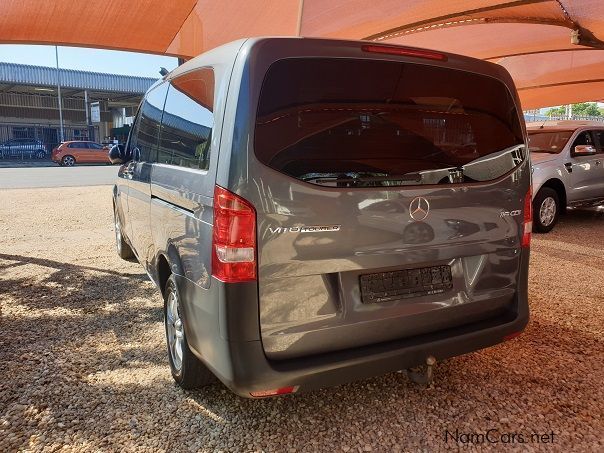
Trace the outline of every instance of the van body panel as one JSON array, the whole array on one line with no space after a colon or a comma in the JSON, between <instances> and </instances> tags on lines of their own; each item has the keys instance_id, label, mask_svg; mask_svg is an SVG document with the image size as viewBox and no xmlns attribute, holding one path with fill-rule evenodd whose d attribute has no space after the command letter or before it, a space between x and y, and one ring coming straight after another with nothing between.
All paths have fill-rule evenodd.
<instances>
[{"instance_id":1,"label":"van body panel","mask_svg":"<svg viewBox=\"0 0 604 453\"><path fill-rule=\"evenodd\" d=\"M432 356L439 361L500 343L508 336L523 331L528 321L528 267L529 257L526 252L520 259L518 291L506 311L483 320L426 334L327 353L284 360L271 360L266 357L262 340L241 338L239 332L259 329L257 312L253 302L257 302L257 291L253 283L229 285L213 279L209 292L181 277L177 278L182 292L194 304L187 304L184 318L185 328L191 348L223 383L240 396L250 398L250 392L298 385L298 392L303 392L371 377L416 366L425 362L427 357ZM232 303L229 298L238 302L251 301L241 306L237 324L221 324L219 320L219 313ZM220 324L224 335L217 335L216 328ZM198 301L208 301L204 310Z\"/></svg>"},{"instance_id":2,"label":"van body panel","mask_svg":"<svg viewBox=\"0 0 604 453\"><path fill-rule=\"evenodd\" d=\"M225 122L225 133L233 139L228 163L222 159L219 177L229 174L227 188L253 203L257 212L258 260L258 283L262 342L267 358L281 360L318 354L416 335L487 318L512 303L518 283L523 217L501 215L521 212L530 182L530 165L526 151L516 168L493 180L460 185L429 185L403 187L338 189L306 183L267 166L258 160L254 147L254 135L256 112L265 75L274 62L294 58L351 58L380 61L385 60L449 68L503 80L512 98L517 102L512 81L498 66L450 55L444 63L362 52L358 43L314 39L268 40L247 40L235 65L232 86L238 89L229 100L231 109L236 107L233 123ZM359 280L361 275L450 265L454 287L445 293L420 296L373 304L362 303ZM410 205L418 196L430 201L430 214L423 222L410 218ZM300 227L337 226L337 231L300 232Z\"/></svg>"},{"instance_id":3,"label":"van body panel","mask_svg":"<svg viewBox=\"0 0 604 453\"><path fill-rule=\"evenodd\" d=\"M153 246L150 260L139 259L158 284L160 260L166 259L182 296L182 316L188 344L195 355L223 382L239 395L250 397L250 392L296 385L301 391L345 382L423 364L429 355L442 359L499 343L508 335L522 331L528 320L527 290L529 249L520 245L525 230L523 208L530 185L530 161L524 145L526 135L513 82L506 70L497 65L448 53L442 61L364 52L362 42L301 38L251 38L221 46L178 67L164 79L170 85L200 69L211 68L214 74L213 120L209 166L201 170L161 161L163 143L160 138L149 174L149 229ZM272 65L288 59L320 59L416 65L489 78L504 86L518 120L518 144L476 158L464 171L473 181L457 183L450 168L417 168L418 184L355 186L324 185L304 180L286 170L268 165L258 153L256 132L263 84ZM216 184L249 201L256 211L257 282L225 283L212 276L213 192ZM405 288L406 294L389 294L386 286L395 281L420 281L420 290ZM425 216L417 220L414 213L422 199L429 203ZM298 118L302 128L313 122L303 115ZM485 167L494 174L481 180ZM429 284L422 283L429 274L433 277ZM388 109L387 102L380 102L380 108Z\"/></svg>"},{"instance_id":4,"label":"van body panel","mask_svg":"<svg viewBox=\"0 0 604 453\"><path fill-rule=\"evenodd\" d=\"M151 190L150 186L154 148L157 143L159 130L145 130L146 134L140 134L141 139L128 145L133 151L133 159L129 166L127 174L129 180L128 201L128 216L130 220L128 234L132 241L135 253L139 261L147 268L154 255L154 244L151 231L149 227L150 221L150 212ZM138 113L140 130L142 122L143 118L146 126L155 117L160 120L167 89L166 82L159 81L147 93L143 104Z\"/></svg>"},{"instance_id":5,"label":"van body panel","mask_svg":"<svg viewBox=\"0 0 604 453\"><path fill-rule=\"evenodd\" d=\"M195 65L185 63L165 79L170 82L202 68L211 68L214 76L214 108L213 113L214 119L211 135L209 167L205 170L196 169L154 162L151 174L151 229L156 247L154 258L150 271L155 272L157 260L162 256L169 257L168 249L173 248L181 259L182 276L205 290L210 286L211 264L211 246L213 215L213 194L219 158L220 143L229 82L237 49L243 44L242 40L207 53Z\"/></svg>"},{"instance_id":6,"label":"van body panel","mask_svg":"<svg viewBox=\"0 0 604 453\"><path fill-rule=\"evenodd\" d=\"M462 317L482 312L487 318L494 309L512 301L517 286L520 255L521 217L501 217L501 213L522 209L529 168L526 162L517 171L523 176L511 175L490 187L478 186L465 189L464 193L455 188L381 191L372 188L369 195L362 190L337 193L319 188L299 188L300 183L278 185L279 176L271 174L265 178L260 167L254 169L255 178L270 196L255 200L258 214L260 320L265 351L270 358L289 358L405 337L464 322ZM367 305L361 301L359 279L360 275L448 264L452 270L453 288L450 292ZM409 217L409 205L417 195L430 201L430 214L424 222L417 222ZM288 231L299 226L303 225L342 225L337 232L300 233ZM289 199L279 200L279 194L289 195ZM486 198L491 206L481 206ZM272 233L277 227L283 232ZM388 215L394 208L396 215ZM423 331L417 332L420 323Z\"/></svg>"},{"instance_id":7,"label":"van body panel","mask_svg":"<svg viewBox=\"0 0 604 453\"><path fill-rule=\"evenodd\" d=\"M152 165L147 162L135 162L133 166L132 173L130 177L128 195L128 216L130 220L129 227L129 231L138 259L147 269L149 261L153 255L153 248L154 244L149 227L150 221L150 212L149 208L151 199L150 178Z\"/></svg>"}]
</instances>

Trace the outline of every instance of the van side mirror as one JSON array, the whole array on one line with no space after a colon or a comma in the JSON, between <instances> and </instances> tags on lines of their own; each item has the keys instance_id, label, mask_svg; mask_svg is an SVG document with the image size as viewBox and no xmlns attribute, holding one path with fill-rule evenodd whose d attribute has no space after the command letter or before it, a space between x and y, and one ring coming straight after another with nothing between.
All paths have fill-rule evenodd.
<instances>
[{"instance_id":1,"label":"van side mirror","mask_svg":"<svg viewBox=\"0 0 604 453\"><path fill-rule=\"evenodd\" d=\"M597 152L594 146L590 145L576 145L574 149L574 156L584 156L593 155Z\"/></svg>"},{"instance_id":2,"label":"van side mirror","mask_svg":"<svg viewBox=\"0 0 604 453\"><path fill-rule=\"evenodd\" d=\"M125 146L121 144L113 145L110 149L108 156L110 161L114 164L122 164L127 162L131 159L131 155L126 150Z\"/></svg>"}]
</instances>

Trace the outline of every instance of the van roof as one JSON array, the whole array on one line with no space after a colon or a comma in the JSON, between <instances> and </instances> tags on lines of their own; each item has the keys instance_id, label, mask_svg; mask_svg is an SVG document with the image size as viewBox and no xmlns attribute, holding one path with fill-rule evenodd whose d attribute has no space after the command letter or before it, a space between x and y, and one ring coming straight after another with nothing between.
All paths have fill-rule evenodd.
<instances>
[{"instance_id":1,"label":"van roof","mask_svg":"<svg viewBox=\"0 0 604 453\"><path fill-rule=\"evenodd\" d=\"M470 61L474 65L477 73L492 76L504 82L509 86L513 85L511 77L506 69L501 66L491 62L445 51L425 49L420 47L381 43L370 41L347 39L291 36L259 36L250 38L244 38L224 44L201 54L187 61L157 81L151 89L162 81L169 80L189 71L202 67L208 62L224 62L234 60L242 49L248 48L260 42L268 41L295 42L313 42L318 46L341 47L343 50L352 46L360 48L364 46L388 47L395 49L407 49L422 52L422 51L441 54L446 56L445 61L466 64ZM389 55L381 55L386 59Z\"/></svg>"}]
</instances>

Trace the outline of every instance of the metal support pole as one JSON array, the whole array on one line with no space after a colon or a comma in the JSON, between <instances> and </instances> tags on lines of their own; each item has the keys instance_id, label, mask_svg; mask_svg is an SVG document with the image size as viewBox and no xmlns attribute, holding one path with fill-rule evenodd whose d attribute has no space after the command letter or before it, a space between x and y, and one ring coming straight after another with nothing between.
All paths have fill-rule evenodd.
<instances>
[{"instance_id":1,"label":"metal support pole","mask_svg":"<svg viewBox=\"0 0 604 453\"><path fill-rule=\"evenodd\" d=\"M88 95L87 90L84 90L84 94L85 98L84 97L85 103L85 107L86 125L89 126L90 126L89 116L88 105Z\"/></svg>"},{"instance_id":2,"label":"metal support pole","mask_svg":"<svg viewBox=\"0 0 604 453\"><path fill-rule=\"evenodd\" d=\"M58 53L58 46L55 46L56 65L57 73L57 89L58 103L60 119L60 141L63 142L64 140L64 128L62 108L61 91L61 83L59 66Z\"/></svg>"},{"instance_id":3,"label":"metal support pole","mask_svg":"<svg viewBox=\"0 0 604 453\"><path fill-rule=\"evenodd\" d=\"M304 6L304 0L300 0L299 3L298 17L297 26L297 36L301 36L302 23Z\"/></svg>"},{"instance_id":4,"label":"metal support pole","mask_svg":"<svg viewBox=\"0 0 604 453\"><path fill-rule=\"evenodd\" d=\"M86 121L87 129L88 140L93 141L95 141L95 139L92 126L90 119L89 107L88 96L87 90L84 90L85 102Z\"/></svg>"}]
</instances>

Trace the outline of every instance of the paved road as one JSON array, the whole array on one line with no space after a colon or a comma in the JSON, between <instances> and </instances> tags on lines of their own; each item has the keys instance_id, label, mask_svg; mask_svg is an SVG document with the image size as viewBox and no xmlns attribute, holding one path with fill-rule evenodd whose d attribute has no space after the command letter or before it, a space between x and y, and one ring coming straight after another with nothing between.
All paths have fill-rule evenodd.
<instances>
[{"instance_id":1,"label":"paved road","mask_svg":"<svg viewBox=\"0 0 604 453\"><path fill-rule=\"evenodd\" d=\"M54 162L49 159L42 159L44 160L36 159L17 160L15 159L0 159L0 168L21 168L44 167L57 167L58 165Z\"/></svg>"},{"instance_id":2,"label":"paved road","mask_svg":"<svg viewBox=\"0 0 604 453\"><path fill-rule=\"evenodd\" d=\"M78 166L74 167L53 167L31 168L0 168L0 189L29 188L62 187L73 186L87 186L112 184L116 177L119 166Z\"/></svg>"}]
</instances>

